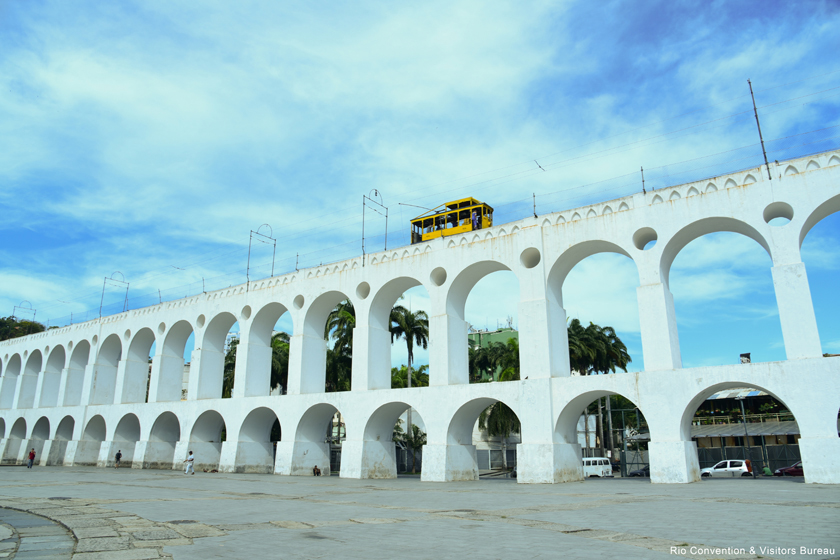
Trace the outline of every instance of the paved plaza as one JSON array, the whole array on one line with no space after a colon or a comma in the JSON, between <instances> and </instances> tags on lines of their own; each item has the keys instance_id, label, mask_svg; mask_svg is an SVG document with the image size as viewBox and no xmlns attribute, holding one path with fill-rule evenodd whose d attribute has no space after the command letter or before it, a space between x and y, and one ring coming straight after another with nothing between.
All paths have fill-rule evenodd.
<instances>
[{"instance_id":1,"label":"paved plaza","mask_svg":"<svg viewBox=\"0 0 840 560\"><path fill-rule=\"evenodd\" d=\"M310 559L314 558L389 559L396 558L581 558L825 558L840 557L840 487L804 483L799 479L714 479L686 485L656 485L644 479L608 479L552 485L521 485L511 480L447 483L420 482L419 477L376 480L209 473L186 476L179 471L98 468L2 467L0 475L0 513L0 558L54 558L67 550L68 529L74 533L76 560L167 558L269 558ZM809 554L800 547L830 549Z\"/></svg>"}]
</instances>

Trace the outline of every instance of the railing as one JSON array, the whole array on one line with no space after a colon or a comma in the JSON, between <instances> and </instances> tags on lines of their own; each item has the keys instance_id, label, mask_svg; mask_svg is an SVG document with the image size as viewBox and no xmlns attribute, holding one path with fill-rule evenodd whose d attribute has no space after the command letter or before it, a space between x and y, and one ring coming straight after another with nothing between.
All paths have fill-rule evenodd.
<instances>
[{"instance_id":1,"label":"railing","mask_svg":"<svg viewBox=\"0 0 840 560\"><path fill-rule=\"evenodd\" d=\"M740 414L734 413L727 415L695 416L691 424L698 426L705 425L739 424L743 422L742 418ZM776 413L748 414L745 417L747 423L777 422L786 421L795 421L793 414L787 411Z\"/></svg>"}]
</instances>

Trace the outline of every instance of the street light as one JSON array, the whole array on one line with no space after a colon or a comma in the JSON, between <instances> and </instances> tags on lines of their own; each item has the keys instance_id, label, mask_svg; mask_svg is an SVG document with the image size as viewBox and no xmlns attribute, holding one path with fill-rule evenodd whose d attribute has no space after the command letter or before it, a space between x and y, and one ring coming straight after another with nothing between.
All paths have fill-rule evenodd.
<instances>
[{"instance_id":1,"label":"street light","mask_svg":"<svg viewBox=\"0 0 840 560\"><path fill-rule=\"evenodd\" d=\"M734 399L739 401L741 406L742 414L742 421L744 425L745 435L745 440L747 448L747 460L750 460L750 465L751 463L750 456L751 458L751 447L749 441L749 439L746 422L744 404L745 396L739 396ZM755 468L751 468L753 478L756 479Z\"/></svg>"}]
</instances>

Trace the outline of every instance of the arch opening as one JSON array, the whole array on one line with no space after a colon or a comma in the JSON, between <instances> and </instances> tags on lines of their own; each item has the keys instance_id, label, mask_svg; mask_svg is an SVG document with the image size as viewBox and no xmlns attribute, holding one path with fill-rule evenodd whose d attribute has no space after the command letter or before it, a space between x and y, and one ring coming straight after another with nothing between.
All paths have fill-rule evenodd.
<instances>
[{"instance_id":1,"label":"arch opening","mask_svg":"<svg viewBox=\"0 0 840 560\"><path fill-rule=\"evenodd\" d=\"M337 392L350 390L352 382L352 356L353 334L356 323L356 311L352 300L340 291L330 291L319 296L312 302L305 315L301 343L302 379L290 379L291 392L308 393Z\"/></svg>"},{"instance_id":2,"label":"arch opening","mask_svg":"<svg viewBox=\"0 0 840 560\"><path fill-rule=\"evenodd\" d=\"M236 352L245 354L236 358L246 370L242 395L249 396L281 395L288 389L288 371L291 334L291 322L287 313L287 307L277 302L272 302L259 310L251 323L246 347L237 347Z\"/></svg>"},{"instance_id":3,"label":"arch opening","mask_svg":"<svg viewBox=\"0 0 840 560\"><path fill-rule=\"evenodd\" d=\"M219 470L222 447L226 437L226 424L221 414L214 410L208 410L201 414L194 423L189 437L189 446L195 455L194 470Z\"/></svg>"},{"instance_id":4,"label":"arch opening","mask_svg":"<svg viewBox=\"0 0 840 560\"><path fill-rule=\"evenodd\" d=\"M94 378L90 400L91 404L114 404L115 396L118 365L122 357L122 343L119 336L115 333L108 336L101 344L94 366Z\"/></svg>"},{"instance_id":5,"label":"arch opening","mask_svg":"<svg viewBox=\"0 0 840 560\"><path fill-rule=\"evenodd\" d=\"M108 461L112 460L117 452L122 453L121 462L121 466L131 467L132 466L136 444L140 439L141 431L138 417L134 414L129 413L124 416L117 425L110 451L108 455Z\"/></svg>"},{"instance_id":6,"label":"arch opening","mask_svg":"<svg viewBox=\"0 0 840 560\"><path fill-rule=\"evenodd\" d=\"M582 478L611 476L620 472L622 477L650 477L648 446L651 436L647 421L636 403L622 395L608 390L594 390L582 394L571 400L560 413L555 428L555 442L575 445L582 462L577 465ZM583 462L585 458L606 458L608 465L601 461Z\"/></svg>"},{"instance_id":7,"label":"arch opening","mask_svg":"<svg viewBox=\"0 0 840 560\"><path fill-rule=\"evenodd\" d=\"M91 352L91 344L86 340L81 340L73 347L67 369L67 377L65 385L64 406L78 406L81 402L85 371L89 361Z\"/></svg>"},{"instance_id":8,"label":"arch opening","mask_svg":"<svg viewBox=\"0 0 840 560\"><path fill-rule=\"evenodd\" d=\"M75 427L75 419L71 416L66 416L60 422L56 431L55 438L57 440L64 441L68 441L72 440Z\"/></svg>"},{"instance_id":9,"label":"arch opening","mask_svg":"<svg viewBox=\"0 0 840 560\"><path fill-rule=\"evenodd\" d=\"M640 326L638 300L639 275L635 262L627 251L619 245L605 241L588 241L573 246L565 251L555 262L549 271L547 283L548 308L551 324L558 326L550 332L552 346L556 349L552 359L553 375L588 374L593 360L598 355L590 352L592 346L600 341L619 352L616 356L625 358L616 366L624 370L630 360L628 344L637 362L636 368L642 368ZM610 270L611 274L603 274L604 270ZM639 243L650 241L643 239Z\"/></svg>"},{"instance_id":10,"label":"arch opening","mask_svg":"<svg viewBox=\"0 0 840 560\"><path fill-rule=\"evenodd\" d=\"M43 356L40 350L35 350L28 356L21 381L17 408L21 409L26 408L31 408L35 405L35 401L39 375L41 372L43 364Z\"/></svg>"},{"instance_id":11,"label":"arch opening","mask_svg":"<svg viewBox=\"0 0 840 560\"><path fill-rule=\"evenodd\" d=\"M449 350L448 379L437 380L431 378L431 384L461 384L485 382L496 378L500 371L484 363L481 358L484 349L490 342L499 341L504 342L511 338L517 329L520 298L519 294L520 288L516 274L503 264L495 261L482 261L467 267L454 278L447 296Z\"/></svg>"},{"instance_id":12,"label":"arch opening","mask_svg":"<svg viewBox=\"0 0 840 560\"><path fill-rule=\"evenodd\" d=\"M8 437L2 459L2 464L18 464L18 455L24 448L27 429L25 418L18 418L12 426L9 432Z\"/></svg>"},{"instance_id":13,"label":"arch opening","mask_svg":"<svg viewBox=\"0 0 840 560\"><path fill-rule=\"evenodd\" d=\"M785 352L771 268L772 263L767 253L741 234L729 232L719 232L702 236L685 245L673 262L670 285L674 303L676 325L679 332L680 353L684 367L712 366L739 363L741 354L751 354L752 362L785 360Z\"/></svg>"},{"instance_id":14,"label":"arch opening","mask_svg":"<svg viewBox=\"0 0 840 560\"><path fill-rule=\"evenodd\" d=\"M45 449L45 442L50 439L50 423L48 418L44 416L40 418L35 424L32 430L29 441L24 450L24 459L28 459L28 451L34 449L36 453L35 464L46 464L50 463L42 457Z\"/></svg>"},{"instance_id":15,"label":"arch opening","mask_svg":"<svg viewBox=\"0 0 840 560\"><path fill-rule=\"evenodd\" d=\"M274 411L264 406L251 411L241 425L238 437L234 470L238 472L253 473L265 473L269 474L275 472L276 448L277 442L281 441L281 428L278 417Z\"/></svg>"},{"instance_id":16,"label":"arch opening","mask_svg":"<svg viewBox=\"0 0 840 560\"><path fill-rule=\"evenodd\" d=\"M6 428L5 419L1 418L0 419L0 439L5 439L6 435Z\"/></svg>"},{"instance_id":17,"label":"arch opening","mask_svg":"<svg viewBox=\"0 0 840 560\"><path fill-rule=\"evenodd\" d=\"M50 423L48 418L44 416L39 419L36 423L34 427L31 435L31 439L38 440L46 440L50 439Z\"/></svg>"},{"instance_id":18,"label":"arch opening","mask_svg":"<svg viewBox=\"0 0 840 560\"><path fill-rule=\"evenodd\" d=\"M157 354L153 360L149 390L148 402L174 402L186 399L188 395L190 368L194 353L194 342L195 338L192 324L184 319L172 325L166 334L160 347L156 348Z\"/></svg>"},{"instance_id":19,"label":"arch opening","mask_svg":"<svg viewBox=\"0 0 840 560\"><path fill-rule=\"evenodd\" d=\"M425 310L429 308L429 295L426 289L418 280L408 277L401 277L389 281L379 289L372 300L369 315L370 326L368 359L371 378L367 381L371 389L397 388L408 387L408 369L412 369L411 387L428 386L429 373L428 362L428 343L430 336L430 324L428 314Z\"/></svg>"},{"instance_id":20,"label":"arch opening","mask_svg":"<svg viewBox=\"0 0 840 560\"><path fill-rule=\"evenodd\" d=\"M41 392L38 398L39 407L55 407L58 403L58 393L61 381L62 370L64 369L66 361L66 351L62 345L57 345L50 351L43 373L44 377L41 388Z\"/></svg>"},{"instance_id":21,"label":"arch opening","mask_svg":"<svg viewBox=\"0 0 840 560\"><path fill-rule=\"evenodd\" d=\"M695 441L697 448L698 462L702 478L752 477L751 473L782 476L803 476L798 442L800 437L799 424L787 404L769 390L741 382L734 381L709 386L693 397L684 410L680 425L681 437L686 441Z\"/></svg>"},{"instance_id":22,"label":"arch opening","mask_svg":"<svg viewBox=\"0 0 840 560\"><path fill-rule=\"evenodd\" d=\"M77 448L74 460L74 465L79 466L96 466L99 458L102 445L106 438L106 424L104 419L101 415L97 415L89 420L82 433L82 438L77 444Z\"/></svg>"},{"instance_id":23,"label":"arch opening","mask_svg":"<svg viewBox=\"0 0 840 560\"><path fill-rule=\"evenodd\" d=\"M17 379L20 374L22 365L22 361L19 354L13 354L4 365L3 375L0 379L0 408L9 409L13 406L15 394L17 386Z\"/></svg>"},{"instance_id":24,"label":"arch opening","mask_svg":"<svg viewBox=\"0 0 840 560\"><path fill-rule=\"evenodd\" d=\"M494 476L501 475L507 477L516 469L516 445L521 442L521 424L515 409L503 401L487 397L470 400L462 406L454 413L447 430L446 480L479 480L479 470L489 469L495 471Z\"/></svg>"},{"instance_id":25,"label":"arch opening","mask_svg":"<svg viewBox=\"0 0 840 560\"><path fill-rule=\"evenodd\" d=\"M55 436L51 444L48 460L48 464L58 466L64 465L68 442L72 440L75 427L75 419L71 416L65 416L59 424L56 430Z\"/></svg>"},{"instance_id":26,"label":"arch opening","mask_svg":"<svg viewBox=\"0 0 840 560\"><path fill-rule=\"evenodd\" d=\"M148 402L152 357L152 348L156 340L156 336L152 329L145 327L134 333L128 348L122 383L118 397L120 403L143 403ZM130 458L125 461L130 463Z\"/></svg>"},{"instance_id":27,"label":"arch opening","mask_svg":"<svg viewBox=\"0 0 840 560\"><path fill-rule=\"evenodd\" d=\"M181 437L180 423L176 415L169 410L160 414L156 419L152 427L143 460L143 468L156 469L171 469L180 467L180 463L175 464L175 456L176 446Z\"/></svg>"},{"instance_id":28,"label":"arch opening","mask_svg":"<svg viewBox=\"0 0 840 560\"><path fill-rule=\"evenodd\" d=\"M362 478L396 478L398 473L408 473L415 474L422 471L422 451L427 439L425 424L419 412L404 402L394 402L380 406L369 418L363 434L363 449L364 461L361 474Z\"/></svg>"},{"instance_id":29,"label":"arch opening","mask_svg":"<svg viewBox=\"0 0 840 560\"><path fill-rule=\"evenodd\" d=\"M200 350L200 358L197 384L190 383L190 392L195 387L196 395L189 395L190 399L204 399L229 398L233 395L235 379L236 349L239 343L239 324L236 317L231 312L221 312L209 321L203 335L201 343L196 345ZM196 372L191 371L191 376Z\"/></svg>"},{"instance_id":30,"label":"arch opening","mask_svg":"<svg viewBox=\"0 0 840 560\"><path fill-rule=\"evenodd\" d=\"M338 409L332 405L324 403L320 403L309 408L301 418L295 433L294 447L290 475L312 476L316 466L324 476L328 476L333 472L340 472L342 444L346 438L346 426L343 417Z\"/></svg>"}]
</instances>

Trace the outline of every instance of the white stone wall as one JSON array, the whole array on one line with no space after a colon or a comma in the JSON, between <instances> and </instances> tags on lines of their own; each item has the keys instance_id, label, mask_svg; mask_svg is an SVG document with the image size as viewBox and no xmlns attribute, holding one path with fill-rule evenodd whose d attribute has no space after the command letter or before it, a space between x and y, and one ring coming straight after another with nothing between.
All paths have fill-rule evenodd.
<instances>
[{"instance_id":1,"label":"white stone wall","mask_svg":"<svg viewBox=\"0 0 840 560\"><path fill-rule=\"evenodd\" d=\"M575 427L583 408L597 397L617 392L637 404L649 422L652 482L691 482L700 479L695 448L690 436L690 420L699 403L710 394L729 387L755 386L778 398L796 415L807 482L839 483L840 442L835 424L840 403L840 358L823 358L800 243L820 219L840 209L840 153L826 153L773 165L772 183L760 168L503 225L301 271L0 343L0 456L4 462L20 462L28 448L35 446L42 464L107 464L119 448L133 467L177 468L190 448L197 454L199 468L308 475L313 465L329 465L324 428L337 409L347 423L347 439L342 447L342 477L395 477L392 431L395 421L410 405L427 427L423 481L469 480L477 477L472 431L480 411L501 400L516 412L523 426L518 452L519 483L581 480L580 448ZM669 274L674 257L693 239L715 231L734 231L756 240L770 255L787 361L702 368L682 368ZM567 275L580 260L599 252L616 252L631 258L637 266L640 325L646 372L585 377L570 377L562 285ZM520 286L519 316L522 382L468 384L467 329L463 310L469 292L484 275L500 270L514 271ZM390 390L389 311L404 290L422 284L430 295L430 387ZM325 320L331 308L349 298L357 310L351 392L325 394ZM288 395L269 396L270 338L277 319L287 312L293 321ZM241 330L233 399L220 399L225 337L237 320ZM186 401L181 400L184 346L191 333L195 334ZM276 451L267 439L275 419L284 431ZM146 401L149 349L156 347ZM791 219L782 227L767 223L778 216Z\"/></svg>"}]
</instances>

